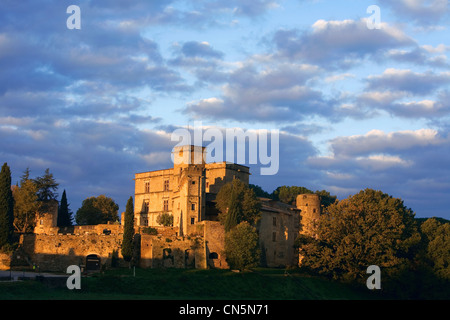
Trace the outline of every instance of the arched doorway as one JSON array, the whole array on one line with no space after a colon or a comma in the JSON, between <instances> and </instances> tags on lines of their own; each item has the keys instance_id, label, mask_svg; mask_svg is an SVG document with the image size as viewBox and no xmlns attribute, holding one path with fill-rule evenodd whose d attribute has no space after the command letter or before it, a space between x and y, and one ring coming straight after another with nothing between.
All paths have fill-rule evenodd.
<instances>
[{"instance_id":1,"label":"arched doorway","mask_svg":"<svg viewBox=\"0 0 450 320\"><path fill-rule=\"evenodd\" d=\"M101 262L101 260L99 256L95 254L91 254L87 256L86 257L86 271L96 271L100 270Z\"/></svg>"},{"instance_id":2,"label":"arched doorway","mask_svg":"<svg viewBox=\"0 0 450 320\"><path fill-rule=\"evenodd\" d=\"M215 252L211 252L209 255L209 259L218 259L218 254Z\"/></svg>"}]
</instances>

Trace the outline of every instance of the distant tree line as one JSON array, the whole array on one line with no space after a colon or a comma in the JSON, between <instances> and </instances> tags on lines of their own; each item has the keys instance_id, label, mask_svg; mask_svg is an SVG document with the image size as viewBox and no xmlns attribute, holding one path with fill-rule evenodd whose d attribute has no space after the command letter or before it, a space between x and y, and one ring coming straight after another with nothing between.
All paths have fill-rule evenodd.
<instances>
[{"instance_id":1,"label":"distant tree line","mask_svg":"<svg viewBox=\"0 0 450 320\"><path fill-rule=\"evenodd\" d=\"M292 205L296 205L296 199L297 195L302 194L316 194L320 196L321 201L321 205L325 208L332 204L337 200L337 196L333 195L329 192L325 190L321 190L313 191L305 187L299 186L279 186L271 193L264 191L259 185L249 184L249 186L255 193L257 197L267 198L285 203Z\"/></svg>"}]
</instances>

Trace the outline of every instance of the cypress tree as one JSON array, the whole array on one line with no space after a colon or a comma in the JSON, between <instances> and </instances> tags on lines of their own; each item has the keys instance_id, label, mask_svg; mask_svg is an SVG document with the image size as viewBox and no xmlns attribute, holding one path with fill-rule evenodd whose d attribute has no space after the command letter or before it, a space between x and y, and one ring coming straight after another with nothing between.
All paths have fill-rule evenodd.
<instances>
[{"instance_id":1,"label":"cypress tree","mask_svg":"<svg viewBox=\"0 0 450 320\"><path fill-rule=\"evenodd\" d=\"M64 190L61 199L60 204L58 210L58 218L57 225L60 227L72 226L72 218L71 214L72 214L69 208L69 203L68 205L66 194L66 190Z\"/></svg>"},{"instance_id":2,"label":"cypress tree","mask_svg":"<svg viewBox=\"0 0 450 320\"><path fill-rule=\"evenodd\" d=\"M122 245L122 250L121 248L122 255L125 261L130 262L132 258L133 254L133 248L134 226L134 216L133 199L131 195L126 205L126 208L124 222L124 229Z\"/></svg>"},{"instance_id":3,"label":"cypress tree","mask_svg":"<svg viewBox=\"0 0 450 320\"><path fill-rule=\"evenodd\" d=\"M224 225L225 231L227 232L240 223L242 219L242 209L238 199L237 191L233 190L232 191L230 199L229 206Z\"/></svg>"},{"instance_id":4,"label":"cypress tree","mask_svg":"<svg viewBox=\"0 0 450 320\"><path fill-rule=\"evenodd\" d=\"M7 246L12 244L12 238L14 227L13 228L14 210L14 201L11 188L11 174L9 166L4 162L0 174L0 248Z\"/></svg>"}]
</instances>

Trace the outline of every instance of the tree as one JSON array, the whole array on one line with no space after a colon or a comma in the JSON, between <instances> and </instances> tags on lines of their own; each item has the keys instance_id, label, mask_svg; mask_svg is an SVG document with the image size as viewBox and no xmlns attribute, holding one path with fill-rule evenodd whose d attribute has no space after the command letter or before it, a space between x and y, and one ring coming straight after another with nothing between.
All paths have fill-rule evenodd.
<instances>
[{"instance_id":1,"label":"tree","mask_svg":"<svg viewBox=\"0 0 450 320\"><path fill-rule=\"evenodd\" d=\"M58 196L59 195L55 192L58 188L59 184L57 183L53 177L53 173L52 175L50 172L48 167L45 171L45 174L41 177L37 177L34 181L37 187L38 191L37 193L39 201L43 201L56 200Z\"/></svg>"},{"instance_id":2,"label":"tree","mask_svg":"<svg viewBox=\"0 0 450 320\"><path fill-rule=\"evenodd\" d=\"M77 210L75 220L78 225L87 225L104 224L108 222L108 221L113 222L119 220L118 214L119 206L115 203L113 199L105 196L106 195L101 195L97 197L91 197L84 200L81 207Z\"/></svg>"},{"instance_id":3,"label":"tree","mask_svg":"<svg viewBox=\"0 0 450 320\"><path fill-rule=\"evenodd\" d=\"M274 190L272 194L273 199L292 205L295 205L297 195L302 194L309 194L314 192L304 187L294 186L281 186Z\"/></svg>"},{"instance_id":4,"label":"tree","mask_svg":"<svg viewBox=\"0 0 450 320\"><path fill-rule=\"evenodd\" d=\"M261 205L256 196L253 190L244 183L238 179L234 179L233 181L226 184L221 188L216 198L216 207L219 211L219 219L225 226L227 231L242 221L247 221L254 224L260 215L260 211Z\"/></svg>"},{"instance_id":5,"label":"tree","mask_svg":"<svg viewBox=\"0 0 450 320\"><path fill-rule=\"evenodd\" d=\"M239 196L237 191L232 189L229 203L229 207L227 209L224 220L224 227L226 232L230 231L231 229L240 223L243 219L243 214L242 205L239 201L238 196Z\"/></svg>"},{"instance_id":6,"label":"tree","mask_svg":"<svg viewBox=\"0 0 450 320\"><path fill-rule=\"evenodd\" d=\"M173 214L163 213L157 216L156 221L157 223L166 227L174 225L173 224Z\"/></svg>"},{"instance_id":7,"label":"tree","mask_svg":"<svg viewBox=\"0 0 450 320\"><path fill-rule=\"evenodd\" d=\"M337 196L332 196L329 192L325 190L321 190L321 191L318 190L314 192L314 193L320 196L320 202L322 206L324 209L328 208L331 204L335 203L337 199Z\"/></svg>"},{"instance_id":8,"label":"tree","mask_svg":"<svg viewBox=\"0 0 450 320\"><path fill-rule=\"evenodd\" d=\"M125 261L130 262L133 256L133 248L134 226L134 216L133 199L131 196L127 202L124 221L124 229L122 245L122 255Z\"/></svg>"},{"instance_id":9,"label":"tree","mask_svg":"<svg viewBox=\"0 0 450 320\"><path fill-rule=\"evenodd\" d=\"M225 249L226 259L231 269L237 269L242 270L258 266L259 264L261 251L260 253L258 234L255 227L251 226L247 221L243 221L225 234Z\"/></svg>"},{"instance_id":10,"label":"tree","mask_svg":"<svg viewBox=\"0 0 450 320\"><path fill-rule=\"evenodd\" d=\"M60 204L58 208L58 219L57 224L59 227L63 227L72 226L72 213L70 209L69 210L69 205L67 201L66 192L66 190L64 190L61 199Z\"/></svg>"},{"instance_id":11,"label":"tree","mask_svg":"<svg viewBox=\"0 0 450 320\"><path fill-rule=\"evenodd\" d=\"M383 279L393 279L401 276L403 271L412 268L420 243L420 235L414 220L414 214L411 209L405 207L402 200L369 188L357 194L329 206L326 214L322 215L318 222L317 233L317 238L301 239L299 246L300 253L303 257L302 266L318 273L330 276L335 279L347 281L365 281L367 266L376 265L383 269Z\"/></svg>"},{"instance_id":12,"label":"tree","mask_svg":"<svg viewBox=\"0 0 450 320\"><path fill-rule=\"evenodd\" d=\"M271 198L292 205L296 205L296 199L299 194L316 194L320 196L320 200L322 207L326 208L337 200L337 196L332 196L329 191L323 190L318 190L314 192L304 187L296 186L282 186L275 189L272 193Z\"/></svg>"},{"instance_id":13,"label":"tree","mask_svg":"<svg viewBox=\"0 0 450 320\"><path fill-rule=\"evenodd\" d=\"M425 246L425 254L427 261L430 265L433 272L436 276L443 279L450 280L450 222L441 222L434 218L429 218L421 226L421 231L424 236Z\"/></svg>"},{"instance_id":14,"label":"tree","mask_svg":"<svg viewBox=\"0 0 450 320\"><path fill-rule=\"evenodd\" d=\"M29 169L27 168L21 178L20 185L15 187L13 193L14 198L15 202L14 207L14 227L17 231L22 233L29 232L33 231L35 224L36 213L40 211L40 205L37 194L38 189L34 181L29 178Z\"/></svg>"},{"instance_id":15,"label":"tree","mask_svg":"<svg viewBox=\"0 0 450 320\"><path fill-rule=\"evenodd\" d=\"M11 172L9 166L5 162L1 168L0 175L0 248L8 251L11 247L13 240L12 238L14 229L13 225L14 215L14 201L12 193L11 184Z\"/></svg>"},{"instance_id":16,"label":"tree","mask_svg":"<svg viewBox=\"0 0 450 320\"><path fill-rule=\"evenodd\" d=\"M269 198L269 199L272 198L272 195L262 189L260 186L252 184L249 184L249 188L253 190L256 196L256 197Z\"/></svg>"}]
</instances>

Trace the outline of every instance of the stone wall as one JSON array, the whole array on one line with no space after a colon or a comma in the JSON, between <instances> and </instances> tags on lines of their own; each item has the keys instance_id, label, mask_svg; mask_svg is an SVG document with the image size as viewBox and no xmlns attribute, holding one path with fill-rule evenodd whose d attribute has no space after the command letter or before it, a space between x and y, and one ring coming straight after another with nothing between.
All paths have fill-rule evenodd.
<instances>
[{"instance_id":1,"label":"stone wall","mask_svg":"<svg viewBox=\"0 0 450 320\"><path fill-rule=\"evenodd\" d=\"M294 248L294 244L299 232L300 220L300 215L299 210L292 206L267 199L262 202L261 218L258 223L259 239L261 250L261 265L269 267L281 267L298 265L298 254Z\"/></svg>"},{"instance_id":2,"label":"stone wall","mask_svg":"<svg viewBox=\"0 0 450 320\"><path fill-rule=\"evenodd\" d=\"M300 233L306 235L315 237L315 227L317 222L320 217L321 213L321 209L320 196L316 194L299 194L296 199L296 205L299 210L301 210L301 216Z\"/></svg>"},{"instance_id":3,"label":"stone wall","mask_svg":"<svg viewBox=\"0 0 450 320\"><path fill-rule=\"evenodd\" d=\"M225 232L224 228L220 222L216 221L204 221L200 223L203 225L203 231L206 247L206 255L209 267L225 269L229 267L227 261L226 263L226 258L224 245L225 241Z\"/></svg>"},{"instance_id":4,"label":"stone wall","mask_svg":"<svg viewBox=\"0 0 450 320\"><path fill-rule=\"evenodd\" d=\"M86 233L77 235L67 234L50 235L44 234L25 234L20 237L20 246L26 255L28 260L38 266L41 271L46 271L65 272L69 265L75 265L86 266L86 258L89 254L99 256L101 265L107 267L112 265L113 261L118 263L118 265L124 265L120 250L121 247L122 235L114 234L107 235L103 234Z\"/></svg>"},{"instance_id":5,"label":"stone wall","mask_svg":"<svg viewBox=\"0 0 450 320\"><path fill-rule=\"evenodd\" d=\"M57 224L58 208L58 201L54 200L51 200L43 204L43 213L36 213L35 222L34 233L38 234L47 233L51 233L55 231L54 228Z\"/></svg>"},{"instance_id":6,"label":"stone wall","mask_svg":"<svg viewBox=\"0 0 450 320\"><path fill-rule=\"evenodd\" d=\"M203 237L165 237L160 235L156 236L152 235L141 235L141 253L140 266L144 268L206 268L205 244Z\"/></svg>"},{"instance_id":7,"label":"stone wall","mask_svg":"<svg viewBox=\"0 0 450 320\"><path fill-rule=\"evenodd\" d=\"M10 268L12 255L10 254L0 253L0 270L9 270Z\"/></svg>"}]
</instances>

